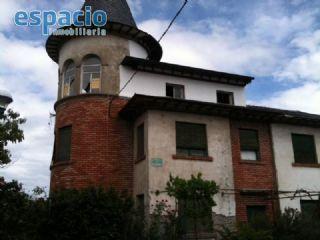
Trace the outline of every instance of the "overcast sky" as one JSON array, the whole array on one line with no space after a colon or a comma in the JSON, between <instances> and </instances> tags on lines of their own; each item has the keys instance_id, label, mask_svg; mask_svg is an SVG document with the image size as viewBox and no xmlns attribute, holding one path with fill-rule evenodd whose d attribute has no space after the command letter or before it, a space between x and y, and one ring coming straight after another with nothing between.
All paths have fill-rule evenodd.
<instances>
[{"instance_id":1,"label":"overcast sky","mask_svg":"<svg viewBox=\"0 0 320 240\"><path fill-rule=\"evenodd\" d=\"M248 103L303 111L320 114L320 4L318 0L189 0L189 4L170 32L162 42L164 53L163 61L228 72L253 76L255 80L247 89ZM46 39L38 27L16 27L13 22L13 17L16 11L37 9L46 10L75 10L81 7L83 0L12 0L1 1L0 16L0 88L10 91L15 99L11 107L29 120L24 127L25 133L25 142L11 147L14 163L4 169L0 169L0 175L4 175L7 180L16 179L22 182L28 191L36 186L49 186L49 169L53 146L53 124L49 125L49 113L52 112L57 93L57 66L47 55L44 47ZM129 0L135 18L139 27L158 38L183 1L179 0Z\"/></svg>"}]
</instances>

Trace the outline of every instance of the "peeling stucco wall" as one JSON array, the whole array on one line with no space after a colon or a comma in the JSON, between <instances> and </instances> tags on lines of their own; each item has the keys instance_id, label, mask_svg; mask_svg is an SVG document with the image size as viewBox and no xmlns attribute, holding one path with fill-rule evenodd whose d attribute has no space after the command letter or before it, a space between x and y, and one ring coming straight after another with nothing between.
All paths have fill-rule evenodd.
<instances>
[{"instance_id":1,"label":"peeling stucco wall","mask_svg":"<svg viewBox=\"0 0 320 240\"><path fill-rule=\"evenodd\" d=\"M229 120L224 118L203 116L180 113L175 113L156 111L148 111L147 120L145 124L147 139L147 159L135 165L136 171L140 172L143 165L147 164L148 174L148 192L150 199L147 205L154 205L157 200L167 200L172 207L176 204L165 193L157 197L154 193L156 190L163 191L169 178L170 174L184 178L190 178L192 174L197 175L200 171L203 175L204 179L213 180L222 188L234 189L232 162L232 158L230 136ZM209 155L215 159L211 162L206 162L194 160L173 160L172 155L176 154L176 146L175 125L176 121L206 124L207 130ZM216 214L218 214L230 217L235 216L235 204L234 195L223 195L219 193L215 198L217 205L213 210ZM151 164L153 158L163 159L163 167L156 167ZM143 174L139 175L135 174L135 181L141 181ZM137 121L141 124L141 118Z\"/></svg>"}]
</instances>

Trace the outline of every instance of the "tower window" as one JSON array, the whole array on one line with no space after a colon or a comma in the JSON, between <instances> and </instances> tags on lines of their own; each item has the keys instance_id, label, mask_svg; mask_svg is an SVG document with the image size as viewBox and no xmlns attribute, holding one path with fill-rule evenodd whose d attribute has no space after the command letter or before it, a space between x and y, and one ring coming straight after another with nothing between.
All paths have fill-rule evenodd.
<instances>
[{"instance_id":1,"label":"tower window","mask_svg":"<svg viewBox=\"0 0 320 240\"><path fill-rule=\"evenodd\" d=\"M72 62L70 62L65 69L65 71L63 75L62 93L62 97L64 97L71 96L76 94L75 89L75 64Z\"/></svg>"},{"instance_id":2,"label":"tower window","mask_svg":"<svg viewBox=\"0 0 320 240\"><path fill-rule=\"evenodd\" d=\"M260 152L258 131L256 130L244 129L240 129L239 132L240 137L241 157L242 160L257 161L259 158Z\"/></svg>"},{"instance_id":3,"label":"tower window","mask_svg":"<svg viewBox=\"0 0 320 240\"><path fill-rule=\"evenodd\" d=\"M317 163L316 149L315 144L314 136L310 135L294 134L292 134L292 138L294 154L295 163L301 163L312 164Z\"/></svg>"},{"instance_id":4,"label":"tower window","mask_svg":"<svg viewBox=\"0 0 320 240\"><path fill-rule=\"evenodd\" d=\"M84 93L99 93L101 88L101 62L99 58L97 57L88 57L83 61L82 70L82 88L81 92Z\"/></svg>"},{"instance_id":5,"label":"tower window","mask_svg":"<svg viewBox=\"0 0 320 240\"><path fill-rule=\"evenodd\" d=\"M184 99L185 97L185 92L184 87L183 85L171 84L167 83L166 86L166 96L169 97L180 99Z\"/></svg>"},{"instance_id":6,"label":"tower window","mask_svg":"<svg viewBox=\"0 0 320 240\"><path fill-rule=\"evenodd\" d=\"M218 103L225 104L234 105L234 94L232 92L218 91L217 92L217 101Z\"/></svg>"},{"instance_id":7,"label":"tower window","mask_svg":"<svg viewBox=\"0 0 320 240\"><path fill-rule=\"evenodd\" d=\"M56 152L55 157L55 161L58 162L70 161L71 149L71 145L72 127L70 126L62 128L61 127L58 131L58 136Z\"/></svg>"}]
</instances>

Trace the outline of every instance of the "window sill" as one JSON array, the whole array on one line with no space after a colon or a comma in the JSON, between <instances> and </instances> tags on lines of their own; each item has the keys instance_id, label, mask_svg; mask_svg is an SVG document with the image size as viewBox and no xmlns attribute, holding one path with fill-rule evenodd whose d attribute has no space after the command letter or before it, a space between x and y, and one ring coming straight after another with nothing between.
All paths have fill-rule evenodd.
<instances>
[{"instance_id":1,"label":"window sill","mask_svg":"<svg viewBox=\"0 0 320 240\"><path fill-rule=\"evenodd\" d=\"M213 160L213 158L208 156L209 157L194 156L178 155L174 155L171 157L175 160L184 160L199 161L212 162Z\"/></svg>"},{"instance_id":2,"label":"window sill","mask_svg":"<svg viewBox=\"0 0 320 240\"><path fill-rule=\"evenodd\" d=\"M264 165L266 164L262 162L259 160L240 160L240 163L243 164L259 165Z\"/></svg>"},{"instance_id":3,"label":"window sill","mask_svg":"<svg viewBox=\"0 0 320 240\"><path fill-rule=\"evenodd\" d=\"M320 164L316 163L309 163L311 164L303 163L292 163L293 168L294 167L298 167L311 168L320 168Z\"/></svg>"},{"instance_id":4,"label":"window sill","mask_svg":"<svg viewBox=\"0 0 320 240\"><path fill-rule=\"evenodd\" d=\"M74 163L70 161L60 161L62 162L54 163L50 166L50 170L52 170L52 169L57 167L64 166L72 165Z\"/></svg>"},{"instance_id":5,"label":"window sill","mask_svg":"<svg viewBox=\"0 0 320 240\"><path fill-rule=\"evenodd\" d=\"M146 155L144 155L136 159L135 164L137 164L145 160L146 159Z\"/></svg>"}]
</instances>

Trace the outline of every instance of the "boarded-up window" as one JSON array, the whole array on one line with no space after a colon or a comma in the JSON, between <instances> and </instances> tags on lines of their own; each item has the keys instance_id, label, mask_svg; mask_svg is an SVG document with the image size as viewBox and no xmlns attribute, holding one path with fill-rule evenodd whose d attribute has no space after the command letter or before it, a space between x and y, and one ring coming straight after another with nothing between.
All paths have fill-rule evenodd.
<instances>
[{"instance_id":1,"label":"boarded-up window","mask_svg":"<svg viewBox=\"0 0 320 240\"><path fill-rule=\"evenodd\" d=\"M137 160L140 160L144 158L145 156L145 148L144 131L144 124L140 124L142 125L138 126L137 131Z\"/></svg>"},{"instance_id":2,"label":"boarded-up window","mask_svg":"<svg viewBox=\"0 0 320 240\"><path fill-rule=\"evenodd\" d=\"M266 206L262 205L263 206L247 206L247 218L249 223L253 223L258 219L265 218L267 217L266 210Z\"/></svg>"},{"instance_id":3,"label":"boarded-up window","mask_svg":"<svg viewBox=\"0 0 320 240\"><path fill-rule=\"evenodd\" d=\"M259 159L260 152L259 147L259 140L258 131L256 130L244 129L240 129L239 132L240 137L241 157L242 160L248 160L255 161Z\"/></svg>"},{"instance_id":4,"label":"boarded-up window","mask_svg":"<svg viewBox=\"0 0 320 240\"><path fill-rule=\"evenodd\" d=\"M58 131L58 136L56 152L57 150L56 157L56 162L67 161L71 160L70 159L71 151L71 143L72 127L70 126L62 128L61 127Z\"/></svg>"},{"instance_id":5,"label":"boarded-up window","mask_svg":"<svg viewBox=\"0 0 320 240\"><path fill-rule=\"evenodd\" d=\"M314 136L310 135L294 134L292 134L292 138L294 153L295 162L298 163L306 163L308 164L317 163L316 149L315 146Z\"/></svg>"},{"instance_id":6,"label":"boarded-up window","mask_svg":"<svg viewBox=\"0 0 320 240\"><path fill-rule=\"evenodd\" d=\"M177 153L178 155L197 156L208 156L206 126L202 124L193 124L189 123L177 122L176 125L176 141Z\"/></svg>"}]
</instances>

